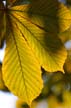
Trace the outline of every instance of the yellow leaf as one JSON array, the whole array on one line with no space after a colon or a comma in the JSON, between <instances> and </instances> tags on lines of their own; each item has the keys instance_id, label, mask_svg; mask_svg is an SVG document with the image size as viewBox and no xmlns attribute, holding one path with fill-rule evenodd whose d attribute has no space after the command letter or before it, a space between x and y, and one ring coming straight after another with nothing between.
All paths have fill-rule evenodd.
<instances>
[{"instance_id":1,"label":"yellow leaf","mask_svg":"<svg viewBox=\"0 0 71 108\"><path fill-rule=\"evenodd\" d=\"M43 83L42 79L41 78L41 68L37 59L34 55L31 48L29 46L27 42L23 36L22 31L20 29L16 30L17 28L18 27L14 24L11 24L9 19L9 21L8 32L6 33L9 33L6 41L7 43L6 47L4 60L3 63L3 78L5 82L5 83L9 89L10 90L16 95L23 99L23 101L29 104L30 105L33 99L37 97L40 93L42 89Z\"/></svg>"},{"instance_id":2,"label":"yellow leaf","mask_svg":"<svg viewBox=\"0 0 71 108\"><path fill-rule=\"evenodd\" d=\"M43 82L41 76L41 67L42 67L47 71L52 72L59 71L63 71L63 67L67 54L65 48L62 43L57 34L58 32L62 32L66 30L70 25L71 17L68 9L62 4L56 1L56 0L53 3L53 0L46 0L42 1L40 0L36 0L36 3L35 1L28 5L24 5L12 7L8 7L6 13L5 12L6 18L6 42L6 46L5 55L3 63L2 72L3 70L3 78L7 87L16 95L23 99L23 101L29 104L30 105L33 99L34 99L39 95L41 91L43 86Z\"/></svg>"},{"instance_id":3,"label":"yellow leaf","mask_svg":"<svg viewBox=\"0 0 71 108\"><path fill-rule=\"evenodd\" d=\"M67 54L65 49L63 45L57 36L56 34L56 36L51 33L47 32L43 29L42 29L41 25L39 26L32 22L30 18L30 21L27 16L28 16L28 13L26 17L24 14L26 13L28 5L26 6L27 5L23 6L17 6L13 8L15 9L10 12L10 17L12 21L17 27L15 29L18 33L18 30L22 32L22 37L25 38L25 39L27 42L29 46L29 48L30 46L35 56L35 58L36 56L40 64L39 65L43 67L46 71L52 72L61 70L62 72L63 70L63 65L65 61L66 57ZM38 21L37 19L36 17L36 21ZM20 11L23 10L23 12ZM42 24L43 26L43 23Z\"/></svg>"}]
</instances>

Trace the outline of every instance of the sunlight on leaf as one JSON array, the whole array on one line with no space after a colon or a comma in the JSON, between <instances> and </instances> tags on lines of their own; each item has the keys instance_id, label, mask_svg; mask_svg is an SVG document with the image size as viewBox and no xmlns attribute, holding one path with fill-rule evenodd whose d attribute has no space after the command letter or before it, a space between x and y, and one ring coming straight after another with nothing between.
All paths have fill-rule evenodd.
<instances>
[{"instance_id":1,"label":"sunlight on leaf","mask_svg":"<svg viewBox=\"0 0 71 108\"><path fill-rule=\"evenodd\" d=\"M16 95L17 95L25 101L23 102L28 102L26 103L30 104L32 100L38 96L41 91L43 83L42 84L41 73L41 66L40 68L39 63L37 59L34 55L31 49L28 45L25 39L25 37L24 39L21 32L18 28L18 32L16 29L17 29L15 24L11 24L9 21L9 28L7 33L9 33L9 37L8 35L6 42L7 41L6 51L5 53L5 57L3 63L3 76L5 83L10 90Z\"/></svg>"},{"instance_id":2,"label":"sunlight on leaf","mask_svg":"<svg viewBox=\"0 0 71 108\"><path fill-rule=\"evenodd\" d=\"M63 5L65 4L60 3L56 0L38 0L34 1L31 0L31 4L26 5L22 5L11 7L13 5L11 5L6 8L5 6L2 12L0 13L3 14L4 13L2 20L2 24L6 30L6 35L5 33L6 39L6 44L5 55L2 68L3 74L3 78L6 85L10 90L13 93L23 99L24 102L30 105L34 98L35 99L39 95L43 87L43 83L41 75L42 75L41 68L41 67L45 69L46 71L51 72L59 71L64 72L63 67L64 64L67 56L67 53L65 48L63 44L59 38L57 34L63 32L68 29L71 23L71 16L69 11L66 6ZM17 0L6 0L13 3ZM0 8L1 10L1 6Z\"/></svg>"},{"instance_id":3,"label":"sunlight on leaf","mask_svg":"<svg viewBox=\"0 0 71 108\"><path fill-rule=\"evenodd\" d=\"M66 58L66 52L64 47L59 38L51 33L47 32L43 29L42 29L41 25L39 26L31 21L31 18L29 21L28 17L27 8L29 8L27 4L27 6L25 5L23 6L17 6L11 9L10 14L10 18L13 23L14 21L14 25L16 25L15 31L16 30L18 33L18 29L21 33L23 38L25 38L26 41L29 46L29 48L30 46L32 50L31 50L35 56L35 58L36 56L39 62L39 65L43 67L46 71L52 72L60 70L63 71L62 66L63 68L62 63L63 65ZM38 21L37 19L36 17L36 21ZM23 12L20 11L23 10ZM43 26L43 21L42 24ZM15 10L12 10L13 9Z\"/></svg>"}]
</instances>

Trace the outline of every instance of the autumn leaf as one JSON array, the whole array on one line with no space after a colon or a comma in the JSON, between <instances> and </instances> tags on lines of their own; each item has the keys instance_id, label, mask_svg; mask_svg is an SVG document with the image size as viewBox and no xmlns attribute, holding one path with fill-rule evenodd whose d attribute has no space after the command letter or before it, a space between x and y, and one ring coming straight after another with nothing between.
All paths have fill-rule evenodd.
<instances>
[{"instance_id":1,"label":"autumn leaf","mask_svg":"<svg viewBox=\"0 0 71 108\"><path fill-rule=\"evenodd\" d=\"M58 36L57 33L65 31L70 25L71 20L71 16L67 7L60 3L55 0L57 2L53 2L53 0L46 0L42 1L40 0L36 0L36 2L34 1L27 5L23 5L11 7L11 6L6 7L2 10L5 21L6 26L4 26L6 29L6 34L5 32L6 40L6 46L2 69L3 73L3 78L6 85L9 89L13 93L23 99L23 101L29 104L30 105L33 100L34 99L39 95L43 87L43 83L41 75L42 74L41 69L42 66L46 71L50 72L61 71L63 72L63 67L67 54L64 46ZM3 20L3 22L2 25L4 22Z\"/></svg>"},{"instance_id":2,"label":"autumn leaf","mask_svg":"<svg viewBox=\"0 0 71 108\"><path fill-rule=\"evenodd\" d=\"M27 102L29 105L33 99L37 96L38 96L41 91L43 83L41 77L41 69L39 65L39 61L38 63L37 59L32 52L30 47L28 45L25 39L22 35L20 30L16 31L16 25L12 26L10 22L9 21L9 26L7 34L8 33L9 33L6 41L7 41L6 51L5 54L5 58L3 62L3 75L5 83L14 94L17 95L25 101L23 102ZM12 59L11 57L12 55Z\"/></svg>"},{"instance_id":3,"label":"autumn leaf","mask_svg":"<svg viewBox=\"0 0 71 108\"><path fill-rule=\"evenodd\" d=\"M40 61L40 66L41 66L46 70L50 72L58 71L59 70L63 71L62 67L64 67L60 64L63 64L65 60L66 56L66 52L64 47L61 46L63 46L61 42L58 38L56 34L56 37L55 34L50 33L43 29L45 28L41 27L44 26L42 19L40 17L39 23L36 15L36 17L35 17L36 21L34 22L33 23L32 19L29 19L28 16L28 10L30 6L28 5L23 5L25 6L21 5L23 6L18 6L11 8L10 15L11 20L14 20L11 22L15 22L13 23L17 26L16 29L17 27L16 32L18 29L23 32L21 33L25 35L24 36L31 48L32 48L35 55L38 59L39 63ZM38 24L36 24L35 23L37 21ZM39 24L40 22L40 25L37 25ZM55 45L58 44L58 46ZM42 14L44 17L43 13ZM53 63L53 67L52 65ZM21 11L22 10L24 11ZM39 16L38 17L39 19ZM45 19L44 20L45 22Z\"/></svg>"}]
</instances>

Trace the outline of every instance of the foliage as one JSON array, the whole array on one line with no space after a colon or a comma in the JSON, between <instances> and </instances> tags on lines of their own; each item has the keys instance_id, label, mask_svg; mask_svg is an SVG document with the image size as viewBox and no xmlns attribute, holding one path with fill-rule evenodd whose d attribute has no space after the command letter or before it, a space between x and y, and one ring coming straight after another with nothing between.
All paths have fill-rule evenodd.
<instances>
[{"instance_id":1,"label":"foliage","mask_svg":"<svg viewBox=\"0 0 71 108\"><path fill-rule=\"evenodd\" d=\"M71 17L70 6L69 8L65 5L62 3L58 2L58 0L23 0L5 0L5 4L3 4L3 0L0 0L0 47L1 49L5 40L6 44L5 53L4 59L2 65L2 71L3 79L5 84L12 93L13 93L23 100L23 102L28 103L26 104L31 105L31 102L37 97L38 97L36 100L41 97L48 97L48 95L52 92L57 96L61 95L63 89L62 84L64 84L67 78L71 77L67 74L69 73L70 75L71 69L70 67L69 69L69 64L71 64L69 51L65 48L64 44L69 40L71 39L71 26L70 28L71 22ZM53 91L52 86L56 85L56 89L55 94ZM48 75L45 82L44 81L42 77L46 76ZM65 72L68 73L64 75L60 72ZM55 73L52 74L52 72L58 72L57 74ZM46 72L47 74L45 74L45 70ZM48 73L49 71L50 73L49 75ZM43 85L44 83L44 87L43 89Z\"/></svg>"}]
</instances>

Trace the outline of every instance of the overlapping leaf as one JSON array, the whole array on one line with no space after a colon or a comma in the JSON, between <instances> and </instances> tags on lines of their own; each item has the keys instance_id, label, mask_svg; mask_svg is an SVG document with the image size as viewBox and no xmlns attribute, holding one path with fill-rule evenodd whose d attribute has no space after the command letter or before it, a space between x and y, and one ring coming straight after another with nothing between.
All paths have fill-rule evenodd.
<instances>
[{"instance_id":1,"label":"overlapping leaf","mask_svg":"<svg viewBox=\"0 0 71 108\"><path fill-rule=\"evenodd\" d=\"M27 6L26 9L23 10L24 7L23 6L19 7L18 7L19 9L19 11L20 11L24 14L22 15L26 15L26 13L30 14L28 15L32 21L34 23L40 26L45 29L45 30L49 32L53 32L54 34L59 32L59 33L64 31L69 28L71 21L71 16L69 11L66 6L63 5L65 4L60 3L56 0L52 1L54 0L47 0L41 1L43 0L38 0L36 1L32 0L31 5ZM17 8L12 8L14 9L12 10L18 10ZM27 11L29 12L26 12Z\"/></svg>"},{"instance_id":2,"label":"overlapping leaf","mask_svg":"<svg viewBox=\"0 0 71 108\"><path fill-rule=\"evenodd\" d=\"M41 77L41 66L47 71L51 72L58 71L63 71L63 65L65 61L67 53L63 45L57 35L57 32L62 32L64 31L70 26L71 18L69 11L63 4L57 2L57 0L55 0L53 3L53 0L46 0L42 1L40 0L36 0L36 3L35 1L28 5L24 5L12 7L9 9L8 10L6 15L7 17L7 21L6 40L6 48L5 55L3 63L3 78L7 86L13 93L21 98L26 102L29 104L30 104L32 100L38 96L41 91L43 85Z\"/></svg>"}]
</instances>

